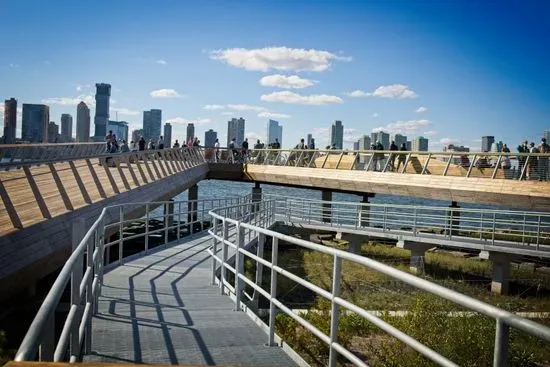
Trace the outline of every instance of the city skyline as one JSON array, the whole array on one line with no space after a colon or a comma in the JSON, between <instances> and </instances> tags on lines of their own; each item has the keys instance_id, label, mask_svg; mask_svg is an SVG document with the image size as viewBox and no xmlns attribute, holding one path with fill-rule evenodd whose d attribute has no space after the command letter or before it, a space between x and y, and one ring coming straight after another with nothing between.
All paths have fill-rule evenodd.
<instances>
[{"instance_id":1,"label":"city skyline","mask_svg":"<svg viewBox=\"0 0 550 367\"><path fill-rule=\"evenodd\" d=\"M380 128L392 135L424 136L430 139L430 150L440 150L449 143L468 146L475 150L481 150L481 136L491 135L512 147L524 140L539 143L544 131L549 128L550 110L544 96L550 82L550 74L541 60L546 60L546 49L541 47L550 25L536 20L543 10L514 1L499 5L486 2L406 2L395 8L383 1L361 2L318 3L308 19L298 22L294 17L310 8L308 2L299 0L286 4L263 3L253 8L236 5L231 7L211 6L219 2L207 0L188 10L183 4L167 4L152 11L146 1L112 4L101 0L95 5L65 6L63 0L49 6L28 6L29 0L6 3L1 31L10 39L13 51L0 55L0 98L17 98L19 107L24 103L49 105L51 120L59 122L62 113L76 114L76 106L82 99L96 115L95 83L111 84L109 114L129 123L130 130L141 128L141 112L155 107L163 111L163 123L172 123L174 138L183 139L187 122L195 122L197 137L210 129L220 132L219 139L224 142L227 118L241 116L247 120L246 137L266 141L263 125L271 118L283 121L285 146L291 147L312 132L319 147L328 145L330 124L338 119L344 122L344 148L350 148L358 138ZM69 30L84 25L95 28L97 34L77 56L72 51L83 37ZM112 15L121 17L120 27L99 29L95 25L102 19L101 4L109 4ZM228 26L235 15L246 18L238 29ZM148 30L135 28L142 20L154 25L166 25ZM273 18L268 27L258 20L269 14ZM200 20L206 17L216 26L211 30ZM16 136L21 136L21 114L19 110ZM130 7L133 21L125 20ZM39 26L48 18L48 26ZM28 22L18 22L23 16Z\"/></svg>"}]
</instances>

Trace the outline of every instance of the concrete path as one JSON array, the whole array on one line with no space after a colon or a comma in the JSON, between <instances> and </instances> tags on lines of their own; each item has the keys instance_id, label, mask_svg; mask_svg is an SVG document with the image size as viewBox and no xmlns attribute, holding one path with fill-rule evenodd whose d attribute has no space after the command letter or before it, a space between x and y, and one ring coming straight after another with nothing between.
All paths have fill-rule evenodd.
<instances>
[{"instance_id":1,"label":"concrete path","mask_svg":"<svg viewBox=\"0 0 550 367\"><path fill-rule=\"evenodd\" d=\"M230 298L219 294L219 288L209 285L211 262L206 250L211 244L211 238L204 232L187 238L181 243L126 263L105 274L98 315L93 318L92 354L84 357L85 362L119 362L157 364L195 364L249 366L291 366L296 365L280 347L266 347L267 336L245 313L233 311L234 305Z\"/></svg>"}]
</instances>

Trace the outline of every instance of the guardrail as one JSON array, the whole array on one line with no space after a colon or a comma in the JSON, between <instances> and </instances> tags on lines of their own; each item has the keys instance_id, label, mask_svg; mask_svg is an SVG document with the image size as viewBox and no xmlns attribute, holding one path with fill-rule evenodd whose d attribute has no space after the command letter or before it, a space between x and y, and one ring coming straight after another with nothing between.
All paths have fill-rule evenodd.
<instances>
[{"instance_id":1,"label":"guardrail","mask_svg":"<svg viewBox=\"0 0 550 367\"><path fill-rule=\"evenodd\" d=\"M342 261L346 260L381 273L419 289L443 298L468 309L495 319L495 340L493 366L507 366L508 343L510 327L515 328L550 342L550 328L539 324L488 304L365 257L324 246L279 233L251 223L226 216L223 209L209 212L215 221L214 229L209 231L215 242L210 252L213 263L211 279L217 279L216 272L221 271L219 282L223 295L225 287L235 294L236 309L241 311L243 294L245 284L267 299L270 303L268 345L275 345L275 316L279 310L294 320L329 346L329 366L336 366L338 353L356 366L368 366L362 360L338 342L338 331L341 308L349 312L354 312L384 331L436 363L445 366L457 366L452 361L359 306L340 297ZM333 261L332 289L328 291L296 275L278 265L279 241L282 241L331 256ZM282 276L308 289L331 303L330 322L330 333L326 334L284 305L277 297L277 276ZM257 269L264 266L270 269L270 290L263 289L257 275L255 282L245 275L243 267L245 257L255 262ZM256 254L243 247L245 236L258 238L258 245ZM236 267L231 267L224 261L228 246L236 252ZM263 258L263 243L270 238L272 245L272 255L271 260ZM227 269L234 274L234 283L232 287L226 287L226 274ZM229 231L237 231L236 240L232 241L228 235ZM222 257L217 256L217 245L222 243ZM268 208L274 200L261 202ZM239 206L244 209L249 208L249 203Z\"/></svg>"},{"instance_id":2,"label":"guardrail","mask_svg":"<svg viewBox=\"0 0 550 367\"><path fill-rule=\"evenodd\" d=\"M110 264L117 266L122 264L125 258L124 243L145 236L144 247L141 251L146 253L152 248L151 237L160 235L162 244L169 243L170 233L175 232L178 239L182 230L187 227L187 233L192 233L195 226L199 231L208 228L207 220L213 222L209 213L213 208L225 207L250 201L251 195L238 198L226 198L186 201L169 201L125 204L105 207L87 232L82 221L73 224L73 250L47 295L25 336L17 352L15 361L35 360L38 352L38 361L79 361L83 351L88 354L91 350L92 315L97 312L97 302L100 295L105 267ZM64 292L70 282L70 308L58 340L56 336L54 314ZM125 227L141 218L145 220L145 232L132 235L124 232ZM150 227L150 220L161 219L163 225L155 229ZM116 256L110 259L110 252L116 252ZM115 247L117 251L110 251L111 247Z\"/></svg>"},{"instance_id":3,"label":"guardrail","mask_svg":"<svg viewBox=\"0 0 550 367\"><path fill-rule=\"evenodd\" d=\"M496 179L539 180L550 180L550 153L510 153L488 152L428 152L361 150L320 150L298 149L251 149L245 152L241 149L234 149L220 148L217 154L215 148L205 148L207 159L213 162L225 163L229 162L259 165L271 165L295 167L320 168L385 172L463 177L475 177Z\"/></svg>"}]
</instances>

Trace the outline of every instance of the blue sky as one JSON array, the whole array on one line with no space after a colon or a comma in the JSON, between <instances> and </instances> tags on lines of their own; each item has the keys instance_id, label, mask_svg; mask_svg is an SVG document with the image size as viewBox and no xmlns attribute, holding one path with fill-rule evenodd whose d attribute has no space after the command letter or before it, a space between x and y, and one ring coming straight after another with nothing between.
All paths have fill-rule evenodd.
<instances>
[{"instance_id":1,"label":"blue sky","mask_svg":"<svg viewBox=\"0 0 550 367\"><path fill-rule=\"evenodd\" d=\"M439 150L444 143L453 142L479 149L481 135L492 135L514 147L523 139L539 142L543 131L550 128L550 70L548 62L550 58L550 1L538 1L451 1L394 0L378 1L261 1L185 1L97 0L92 2L19 0L3 2L0 29L4 41L0 58L0 98L16 97L20 103L48 103L51 109L51 120L59 122L61 113L76 115L76 105L81 99L93 101L94 84L99 81L113 84L111 118L128 121L132 129L141 126L143 109L162 108L163 119L174 124L174 138L183 138L187 121L197 122L197 135L203 140L205 131L212 128L225 143L227 120L233 117L245 117L247 136L264 139L266 122L270 116L282 123L284 146L294 145L310 131L321 145L325 145L330 124L337 119L344 122L347 148L356 137L380 128L393 133L430 136L430 150Z\"/></svg>"}]
</instances>

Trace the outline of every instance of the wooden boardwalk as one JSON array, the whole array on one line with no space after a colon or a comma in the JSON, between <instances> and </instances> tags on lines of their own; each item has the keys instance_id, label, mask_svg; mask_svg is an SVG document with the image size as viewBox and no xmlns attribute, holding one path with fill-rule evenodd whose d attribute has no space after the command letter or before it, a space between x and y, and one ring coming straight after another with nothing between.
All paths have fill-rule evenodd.
<instances>
[{"instance_id":1,"label":"wooden boardwalk","mask_svg":"<svg viewBox=\"0 0 550 367\"><path fill-rule=\"evenodd\" d=\"M218 287L209 285L211 266L210 258L206 250L212 243L206 231L187 238L179 244L128 262L105 274L98 314L93 319L92 353L84 357L84 362L114 362L121 363L224 365L245 366L291 366L297 364L279 347L266 347L267 335L243 312L234 311L235 306L228 296L221 296Z\"/></svg>"}]
</instances>

